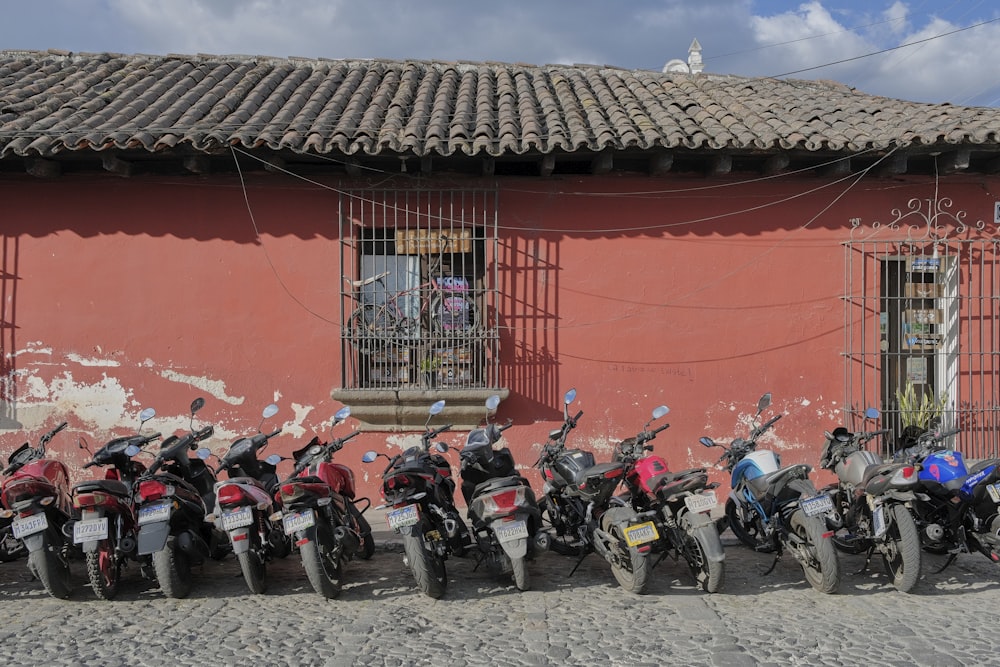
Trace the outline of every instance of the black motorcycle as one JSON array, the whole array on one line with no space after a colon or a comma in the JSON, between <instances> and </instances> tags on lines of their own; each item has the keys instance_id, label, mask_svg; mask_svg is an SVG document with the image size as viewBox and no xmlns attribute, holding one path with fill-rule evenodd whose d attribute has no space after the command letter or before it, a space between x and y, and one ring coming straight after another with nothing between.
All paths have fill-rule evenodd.
<instances>
[{"instance_id":1,"label":"black motorcycle","mask_svg":"<svg viewBox=\"0 0 1000 667\"><path fill-rule=\"evenodd\" d=\"M200 458L189 459L189 452L197 449L199 443L212 435L215 429L210 425L200 429L194 428L194 414L204 406L204 399L198 398L192 402L190 432L182 436L173 435L165 439L149 468L138 478L136 491L138 534L137 554L146 565L150 561L164 595L174 598L185 598L191 591L191 567L209 558L222 558L228 552L226 536L204 519L215 503L213 487L216 481L211 469Z\"/></svg>"},{"instance_id":2,"label":"black motorcycle","mask_svg":"<svg viewBox=\"0 0 1000 667\"><path fill-rule=\"evenodd\" d=\"M625 466L622 462L596 463L592 452L578 449L566 449L565 442L570 431L575 428L583 411L570 418L568 407L576 398L576 389L571 389L564 396L564 422L561 428L552 431L535 465L541 472L544 483L540 505L543 517L552 531L551 548L559 554L580 556L570 575L574 573L588 553L595 551L610 563L614 577L625 590L639 595L645 590L651 566L648 557L657 534L653 521L640 518L633 509L612 501L615 489L624 478Z\"/></svg>"},{"instance_id":3,"label":"black motorcycle","mask_svg":"<svg viewBox=\"0 0 1000 667\"><path fill-rule=\"evenodd\" d=\"M276 466L281 459L277 454L260 461L257 454L267 446L270 439L281 432L280 428L271 433L261 433L262 421L275 415L279 409L273 402L263 410L261 423L256 434L234 441L215 469L214 474L226 471L229 479L216 482L214 490L216 502L212 514L206 519L215 523L216 527L227 534L249 589L254 593L263 593L266 589L266 565L274 557L285 558L291 551L291 540L271 517L275 512L275 493L278 482ZM212 454L208 448L200 448L196 453L204 461Z\"/></svg>"},{"instance_id":4,"label":"black motorcycle","mask_svg":"<svg viewBox=\"0 0 1000 667\"><path fill-rule=\"evenodd\" d=\"M441 454L447 451L447 444L438 442L434 445L435 453L431 453L431 440L451 428L449 424L434 430L429 429L430 419L444 409L445 401L441 400L431 406L420 444L393 456L367 451L362 460L368 464L380 456L389 460L383 474L382 492L389 510L386 515L388 526L403 537L404 560L410 568L421 591L432 598L439 598L444 595L447 585L445 562L449 555L463 556L471 543L470 533L454 504L455 483L452 478L450 463Z\"/></svg>"},{"instance_id":5,"label":"black motorcycle","mask_svg":"<svg viewBox=\"0 0 1000 667\"><path fill-rule=\"evenodd\" d=\"M540 511L529 482L517 472L511 452L506 446L495 450L494 445L500 440L502 432L511 426L512 421L500 427L489 421L490 413L495 411L500 401L499 396L494 395L487 399L486 427L471 430L460 453L461 490L467 506L476 550L477 566L484 563L494 574L511 574L518 590L528 590L530 582L526 561L534 558L537 548L544 550L548 544L548 534L540 529Z\"/></svg>"},{"instance_id":6,"label":"black motorcycle","mask_svg":"<svg viewBox=\"0 0 1000 667\"><path fill-rule=\"evenodd\" d=\"M902 592L909 592L918 581L921 567L921 546L918 532L910 511L916 498L914 492L918 480L913 466L899 463L885 463L880 456L865 449L865 443L890 431L884 429L863 433L852 433L842 426L826 433L819 466L837 474L838 482L823 489L833 501L835 511L826 515L827 526L835 531L831 541L842 552L854 554L867 553L865 569L875 553L880 554L895 587ZM867 419L878 419L878 409L870 408L865 413Z\"/></svg>"}]
</instances>

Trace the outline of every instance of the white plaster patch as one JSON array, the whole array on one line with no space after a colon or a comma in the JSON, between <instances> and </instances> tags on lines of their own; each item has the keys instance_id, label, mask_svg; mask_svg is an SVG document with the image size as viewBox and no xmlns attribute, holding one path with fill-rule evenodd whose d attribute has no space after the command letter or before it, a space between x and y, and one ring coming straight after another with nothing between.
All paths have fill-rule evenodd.
<instances>
[{"instance_id":1,"label":"white plaster patch","mask_svg":"<svg viewBox=\"0 0 1000 667\"><path fill-rule=\"evenodd\" d=\"M189 376L178 373L168 369L160 371L160 376L171 381L188 384L208 393L214 397L222 401L232 405L241 405L245 402L245 397L232 397L226 394L225 383L220 380L211 380L205 377Z\"/></svg>"},{"instance_id":2,"label":"white plaster patch","mask_svg":"<svg viewBox=\"0 0 1000 667\"><path fill-rule=\"evenodd\" d=\"M98 359L94 358L88 359L84 358L80 355L73 353L68 353L66 358L82 366L91 367L118 367L121 365L119 361L108 359Z\"/></svg>"},{"instance_id":3,"label":"white plaster patch","mask_svg":"<svg viewBox=\"0 0 1000 667\"><path fill-rule=\"evenodd\" d=\"M292 403L291 407L295 416L291 420L285 421L282 425L282 434L289 434L296 438L300 438L304 436L306 431L302 424L306 417L314 410L314 406L304 406L296 403ZM281 397L276 391L275 402Z\"/></svg>"},{"instance_id":4,"label":"white plaster patch","mask_svg":"<svg viewBox=\"0 0 1000 667\"><path fill-rule=\"evenodd\" d=\"M799 404L803 407L808 407L811 403L807 398L803 398Z\"/></svg>"},{"instance_id":5,"label":"white plaster patch","mask_svg":"<svg viewBox=\"0 0 1000 667\"><path fill-rule=\"evenodd\" d=\"M95 384L77 383L70 372L64 372L61 376L55 377L48 384L36 376L29 376L24 379L23 388L18 405L17 417L26 430L43 428L52 418L52 414L57 416L73 414L87 424L94 426L88 430L107 431L129 422L127 407L131 392L122 387L118 379L104 375L101 381Z\"/></svg>"}]
</instances>

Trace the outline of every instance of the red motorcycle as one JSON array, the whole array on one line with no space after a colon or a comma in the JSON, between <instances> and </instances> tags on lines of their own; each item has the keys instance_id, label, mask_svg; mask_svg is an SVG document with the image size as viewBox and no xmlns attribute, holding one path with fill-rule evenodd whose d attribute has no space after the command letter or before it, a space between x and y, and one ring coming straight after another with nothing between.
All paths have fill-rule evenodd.
<instances>
[{"instance_id":1,"label":"red motorcycle","mask_svg":"<svg viewBox=\"0 0 1000 667\"><path fill-rule=\"evenodd\" d=\"M363 559L370 559L375 549L371 528L362 515L370 503L369 499L362 499L366 504L360 511L356 505L354 477L349 467L331 461L333 455L360 432L355 432L345 437L323 444L318 436L293 454L296 464L289 478L278 484L278 494L284 511L271 516L273 521L281 520L286 534L294 537L308 578L315 591L328 599L339 595L342 585L342 562L357 556ZM350 415L350 407L344 406L334 417L331 429Z\"/></svg>"},{"instance_id":2,"label":"red motorcycle","mask_svg":"<svg viewBox=\"0 0 1000 667\"><path fill-rule=\"evenodd\" d=\"M27 441L8 458L8 465L3 472L5 478L0 489L0 500L4 508L0 516L13 519L11 526L13 536L22 541L28 553L28 568L42 583L49 594L57 598L68 598L71 592L69 562L73 545L63 530L73 515L68 470L62 462L45 458L46 445L54 435L67 427L67 422L62 422L59 426L42 436L37 447L32 448Z\"/></svg>"},{"instance_id":3,"label":"red motorcycle","mask_svg":"<svg viewBox=\"0 0 1000 667\"><path fill-rule=\"evenodd\" d=\"M83 467L108 466L104 479L96 479L77 483L72 490L74 507L79 510L79 517L73 524L73 542L83 550L90 584L98 599L111 600L116 596L121 572L128 559L135 559L138 528L135 502L133 497L136 481L145 471L145 465L132 459L143 446L159 438L160 432L146 436L138 434L113 439L92 455L92 459ZM145 422L155 416L154 408L147 408L140 413L139 432Z\"/></svg>"}]
</instances>

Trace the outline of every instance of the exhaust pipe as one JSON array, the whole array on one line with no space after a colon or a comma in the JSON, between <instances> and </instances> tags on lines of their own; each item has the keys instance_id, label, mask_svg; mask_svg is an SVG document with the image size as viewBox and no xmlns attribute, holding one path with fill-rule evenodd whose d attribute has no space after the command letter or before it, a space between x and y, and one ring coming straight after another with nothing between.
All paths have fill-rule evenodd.
<instances>
[{"instance_id":1,"label":"exhaust pipe","mask_svg":"<svg viewBox=\"0 0 1000 667\"><path fill-rule=\"evenodd\" d=\"M536 549L543 551L549 551L551 544L551 538L548 532L544 530L539 530L536 534L534 540Z\"/></svg>"},{"instance_id":2,"label":"exhaust pipe","mask_svg":"<svg viewBox=\"0 0 1000 667\"><path fill-rule=\"evenodd\" d=\"M360 540L357 534L353 531L343 526L337 526L334 531L334 536L335 540L341 547L341 553L345 554L349 557L356 553L360 545Z\"/></svg>"},{"instance_id":3,"label":"exhaust pipe","mask_svg":"<svg viewBox=\"0 0 1000 667\"><path fill-rule=\"evenodd\" d=\"M944 535L944 530L939 524L929 524L925 529L925 533L930 540L934 542L940 541Z\"/></svg>"}]
</instances>

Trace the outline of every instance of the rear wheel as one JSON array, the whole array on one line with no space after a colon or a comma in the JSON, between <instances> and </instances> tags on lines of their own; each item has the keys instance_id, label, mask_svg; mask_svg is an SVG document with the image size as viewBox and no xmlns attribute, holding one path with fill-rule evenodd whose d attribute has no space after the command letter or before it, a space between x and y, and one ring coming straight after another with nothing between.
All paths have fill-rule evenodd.
<instances>
[{"instance_id":1,"label":"rear wheel","mask_svg":"<svg viewBox=\"0 0 1000 667\"><path fill-rule=\"evenodd\" d=\"M421 535L403 534L403 543L405 556L419 589L428 596L435 599L441 598L445 593L447 582L446 570L443 558L425 547L424 541Z\"/></svg>"},{"instance_id":2,"label":"rear wheel","mask_svg":"<svg viewBox=\"0 0 1000 667\"><path fill-rule=\"evenodd\" d=\"M189 595L191 588L191 568L189 556L177 546L177 539L170 535L164 548L152 554L152 559L156 577L165 596L173 598L184 598Z\"/></svg>"},{"instance_id":3,"label":"rear wheel","mask_svg":"<svg viewBox=\"0 0 1000 667\"><path fill-rule=\"evenodd\" d=\"M331 599L338 596L342 587L342 564L340 558L334 555L335 551L335 546L332 536L328 531L320 530L317 534L317 539L308 541L300 546L300 552L304 568L311 584L315 591L326 598Z\"/></svg>"},{"instance_id":4,"label":"rear wheel","mask_svg":"<svg viewBox=\"0 0 1000 667\"><path fill-rule=\"evenodd\" d=\"M695 535L685 529L684 534L684 556L691 572L701 589L709 593L719 592L723 587L725 576L725 561L713 562L707 558L708 551L704 542L706 538L699 533Z\"/></svg>"},{"instance_id":5,"label":"rear wheel","mask_svg":"<svg viewBox=\"0 0 1000 667\"><path fill-rule=\"evenodd\" d=\"M117 594L120 577L121 565L116 558L114 546L111 539L100 541L97 550L86 553L86 564L89 583L97 597L104 600L112 600Z\"/></svg>"},{"instance_id":6,"label":"rear wheel","mask_svg":"<svg viewBox=\"0 0 1000 667\"><path fill-rule=\"evenodd\" d=\"M613 537L615 541L611 546L612 551L616 552L620 560L611 563L612 573L622 588L632 593L639 594L643 593L647 584L651 567L646 554L640 552L635 548L625 546L624 536L621 531L621 522L629 520L635 517L635 513L626 508L610 508L601 519L602 529Z\"/></svg>"},{"instance_id":7,"label":"rear wheel","mask_svg":"<svg viewBox=\"0 0 1000 667\"><path fill-rule=\"evenodd\" d=\"M510 558L513 572L513 578L516 588L520 591L527 591L530 587L530 578L527 569L526 560L523 556L516 558Z\"/></svg>"},{"instance_id":8,"label":"rear wheel","mask_svg":"<svg viewBox=\"0 0 1000 667\"><path fill-rule=\"evenodd\" d=\"M71 593L71 588L69 567L47 542L42 549L28 553L28 567L42 583L46 591L53 597L60 599L67 599Z\"/></svg>"},{"instance_id":9,"label":"rear wheel","mask_svg":"<svg viewBox=\"0 0 1000 667\"><path fill-rule=\"evenodd\" d=\"M256 530L252 530L250 537L251 544L248 551L237 554L238 561L245 580L250 591L255 594L261 594L265 592L267 587L266 576L266 564L261 554L261 540Z\"/></svg>"},{"instance_id":10,"label":"rear wheel","mask_svg":"<svg viewBox=\"0 0 1000 667\"><path fill-rule=\"evenodd\" d=\"M921 549L919 535L911 514L904 505L893 504L886 508L887 531L884 549L882 554L887 573L893 580L894 587L901 592L909 592L916 584L920 576L921 560Z\"/></svg>"},{"instance_id":11,"label":"rear wheel","mask_svg":"<svg viewBox=\"0 0 1000 667\"><path fill-rule=\"evenodd\" d=\"M823 537L826 527L823 517L807 517L800 509L792 515L790 523L791 529L801 542L801 546L794 551L803 568L807 581L817 590L824 593L835 593L839 587L840 575L836 551L831 540Z\"/></svg>"}]
</instances>

